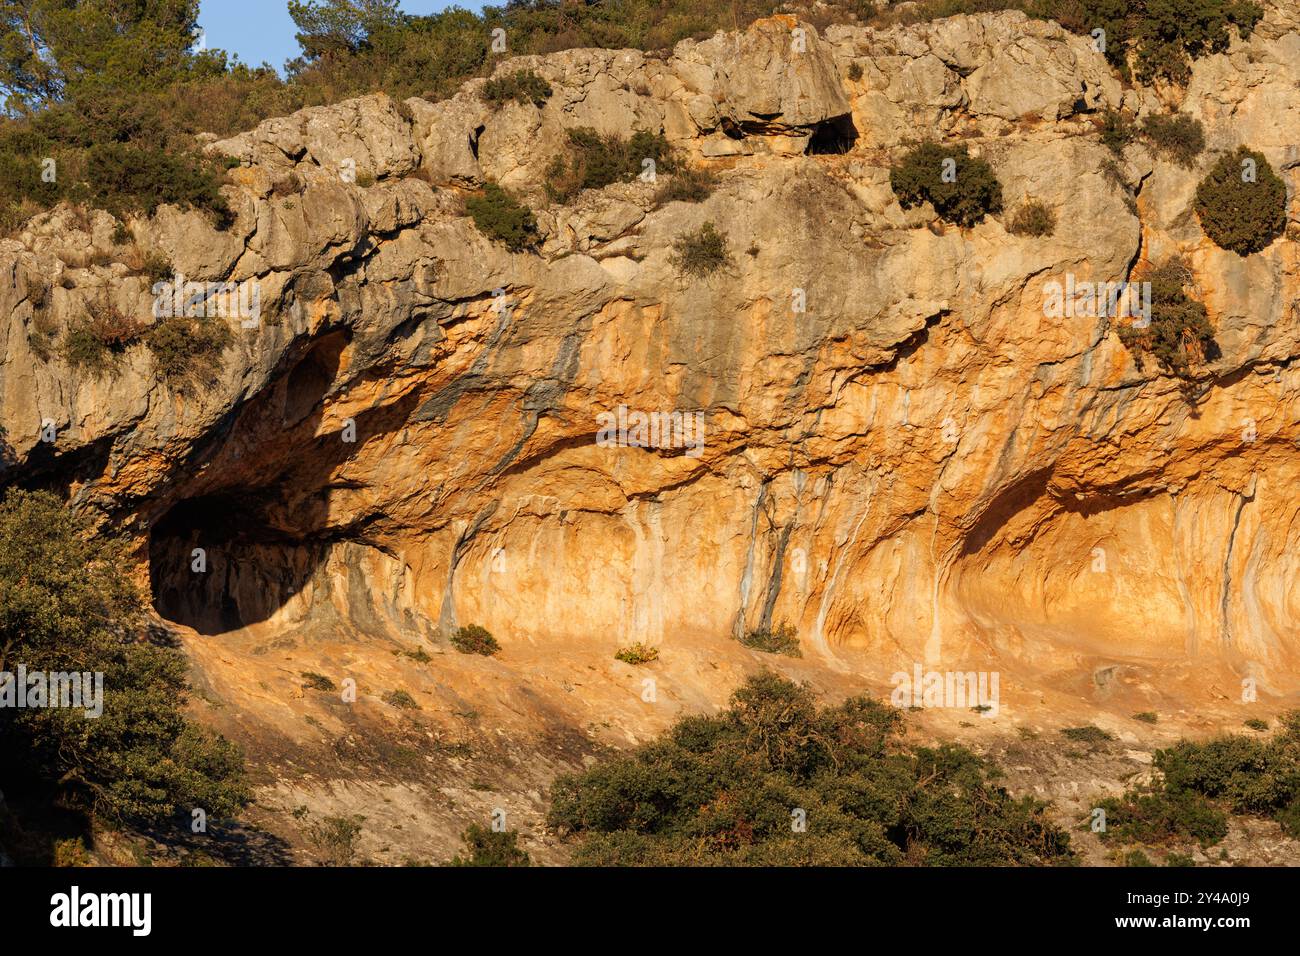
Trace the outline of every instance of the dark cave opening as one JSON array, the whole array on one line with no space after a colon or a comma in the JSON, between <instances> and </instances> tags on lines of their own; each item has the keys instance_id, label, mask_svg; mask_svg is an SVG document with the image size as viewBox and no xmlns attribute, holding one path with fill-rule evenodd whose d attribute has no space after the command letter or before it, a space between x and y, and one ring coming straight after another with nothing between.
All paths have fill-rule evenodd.
<instances>
[{"instance_id":1,"label":"dark cave opening","mask_svg":"<svg viewBox=\"0 0 1300 956\"><path fill-rule=\"evenodd\" d=\"M851 116L845 115L818 122L806 148L807 155L832 155L849 153L859 137Z\"/></svg>"},{"instance_id":2,"label":"dark cave opening","mask_svg":"<svg viewBox=\"0 0 1300 956\"><path fill-rule=\"evenodd\" d=\"M149 541L150 592L154 609L165 619L207 635L220 634L269 619L308 584L327 550L323 542L299 540L275 529L265 521L255 491L229 492L193 498L178 503L151 527Z\"/></svg>"}]
</instances>

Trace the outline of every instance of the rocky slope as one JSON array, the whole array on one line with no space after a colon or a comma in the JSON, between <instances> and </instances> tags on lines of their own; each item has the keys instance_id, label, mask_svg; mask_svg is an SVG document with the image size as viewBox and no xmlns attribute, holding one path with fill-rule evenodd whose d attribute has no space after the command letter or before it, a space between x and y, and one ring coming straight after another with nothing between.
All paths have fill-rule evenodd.
<instances>
[{"instance_id":1,"label":"rocky slope","mask_svg":"<svg viewBox=\"0 0 1300 956\"><path fill-rule=\"evenodd\" d=\"M150 315L152 281L111 260L114 219L56 210L0 246L0 459L5 479L55 483L130 539L160 616L184 633L211 721L244 740L265 768L265 808L369 813L371 858L445 857L463 823L506 805L543 859L561 858L534 833L549 776L605 745L642 739L683 711L717 706L743 673L771 660L734 642L746 630L786 621L798 628L804 657L781 666L833 693L888 690L892 673L924 668L1000 672L1002 701L996 720L937 714L932 729L971 735L1093 721L1118 731L1138 755L1177 730L1229 725L1294 704L1300 689L1300 513L1292 490L1300 476L1300 258L1290 236L1245 259L1211 244L1190 207L1195 185L1217 156L1242 142L1263 153L1289 185L1291 223L1300 222L1300 17L1277 6L1249 41L1198 61L1186 92L1125 88L1086 39L1012 12L875 31L775 18L661 55L584 49L502 62L497 73L535 68L554 88L547 104L485 105L475 81L444 103L368 97L280 118L207 148L241 160L227 191L239 218L226 233L173 208L130 224L137 241L192 281L259 282L261 323L238 329L217 386L187 395L160 381L147 349L130 349L111 375L92 377L34 353L29 338L40 311L62 329L109 296L127 314ZM1104 317L1045 318L1045 283L1119 280L1176 252L1189 258L1220 349L1189 386L1133 359ZM887 175L903 144L928 135L961 142L996 169L1009 210L1032 197L1054 208L1060 225L1050 239L1012 236L1001 216L964 231L898 205ZM720 176L707 202L655 205L656 184L634 181L545 208L546 168L573 127L618 134L661 129L682 156ZM1176 106L1204 123L1209 148L1189 170L1134 144L1110 172L1095 114L1122 105L1141 114ZM511 254L476 231L460 197L487 178L533 198L545 240L537 254ZM601 447L602 414L630 411L702 413L702 449ZM730 266L704 281L679 276L672 241L709 220L729 239ZM484 624L504 646L493 660L449 653L446 634L466 623ZM304 670L358 681L358 704L300 687ZM661 646L661 660L640 670L611 659L616 648L638 640ZM1126 718L1148 708L1169 716L1159 734ZM398 711L379 698L409 688L422 710ZM1241 703L1242 678L1257 681L1259 702ZM207 550L207 572L190 571L194 547Z\"/></svg>"}]
</instances>

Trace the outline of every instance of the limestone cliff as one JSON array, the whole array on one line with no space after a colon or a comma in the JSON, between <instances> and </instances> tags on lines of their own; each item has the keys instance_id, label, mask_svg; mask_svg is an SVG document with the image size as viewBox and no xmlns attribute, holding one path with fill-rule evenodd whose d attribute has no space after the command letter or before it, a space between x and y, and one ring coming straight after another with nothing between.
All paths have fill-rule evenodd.
<instances>
[{"instance_id":1,"label":"limestone cliff","mask_svg":"<svg viewBox=\"0 0 1300 956\"><path fill-rule=\"evenodd\" d=\"M227 193L239 217L227 232L174 208L130 224L136 238L192 281L258 282L261 322L237 332L216 387L184 394L158 378L146 349L131 349L111 375L79 375L29 344L41 284L60 328L109 295L126 314L150 314L151 280L93 257L112 246L113 218L56 210L0 246L0 420L4 478L57 484L131 539L160 616L180 627L213 695L236 704L234 721L272 726L288 740L315 739L285 694L300 669L355 673L367 695L414 680L391 655L357 651L368 641L398 641L439 655L456 625L484 624L504 645L496 661L438 655L427 694L516 730L603 724L634 740L685 708L711 706L757 657L731 639L766 623L794 624L805 658L790 666L839 688L879 688L912 665L1001 671L1008 709L1100 707L1115 690L1197 714L1234 700L1245 675L1271 700L1299 691L1300 453L1300 254L1293 233L1245 259L1208 241L1190 204L1196 183L1219 155L1243 143L1263 153L1288 184L1291 223L1300 222L1300 17L1275 7L1250 40L1198 61L1186 92L1125 88L1087 39L1013 12L874 31L775 18L661 55L582 49L503 62L497 73L535 69L554 89L546 104L486 105L477 79L444 103L368 97L275 119L207 149L241 160ZM1189 259L1219 350L1186 381L1135 362L1106 317L1046 318L1043 287L1051 281L1114 282L1177 252ZM904 143L929 136L962 143L995 168L1009 209L1031 197L1054 208L1060 225L1050 238L1014 236L1000 216L964 230L898 205L887 176ZM567 207L543 202L547 166L575 127L613 134L660 129L683 157L719 176L706 202L656 205L650 181L591 190ZM1141 115L1173 105L1204 123L1208 149L1189 170L1133 144L1115 166L1097 134L1096 113L1123 106ZM544 240L537 253L512 254L476 231L460 196L489 178L534 199ZM619 411L701 413L702 449L603 447L597 433ZM729 240L730 266L708 279L684 279L672 262L674 238L709 221ZM642 673L610 659L616 647L638 640L662 646L656 709L641 700ZM191 572L193 548L206 549L209 570Z\"/></svg>"}]
</instances>

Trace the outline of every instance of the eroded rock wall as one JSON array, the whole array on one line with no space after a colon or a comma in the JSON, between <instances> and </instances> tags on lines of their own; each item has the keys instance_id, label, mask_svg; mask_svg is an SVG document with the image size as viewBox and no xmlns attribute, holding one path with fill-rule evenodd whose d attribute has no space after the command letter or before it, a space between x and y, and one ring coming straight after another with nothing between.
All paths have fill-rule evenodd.
<instances>
[{"instance_id":1,"label":"eroded rock wall","mask_svg":"<svg viewBox=\"0 0 1300 956\"><path fill-rule=\"evenodd\" d=\"M475 80L442 104L369 97L274 120L209 148L242 160L228 193L239 219L227 233L176 209L131 225L142 247L166 253L187 279L260 283L261 324L238 332L216 386L184 395L158 379L146 349L129 350L113 374L95 378L32 352L37 285L49 287L47 308L64 327L107 294L127 313L149 314L149 281L119 265L66 266L111 245L112 218L49 214L0 247L0 411L5 469L25 481L53 480L133 538L161 612L204 633L309 620L439 638L457 624L483 623L504 643L574 644L595 633L655 643L725 636L783 620L798 627L805 654L882 679L914 660L972 667L994 660L1040 676L1102 660L1207 662L1286 693L1297 685L1300 439L1297 244L1288 237L1245 259L1212 245L1190 209L1195 185L1218 153L1244 142L1265 154L1289 185L1291 223L1299 220L1300 34L1277 9L1250 41L1198 62L1180 108L1204 122L1210 149L1188 170L1133 145L1112 169L1092 115L1103 108L1163 109L1155 92L1124 89L1086 39L1012 12L878 31L773 19L656 57L633 51L580 50L502 63L498 72L536 68L555 90L547 104L484 105ZM538 213L545 239L538 254L512 254L482 236L463 212L460 193L490 177L540 202L546 168L572 127L619 134L660 128L685 157L720 176L707 202L656 207L654 183L619 184ZM1126 280L1138 263L1188 256L1220 350L1187 384L1134 361L1105 318L1044 316L1045 282ZM1012 236L998 217L964 231L897 205L887 173L902 144L928 135L961 142L994 166L1009 210L1031 197L1054 208L1059 226L1049 239ZM701 414L703 448L600 447L601 416L619 410ZM684 279L672 262L673 240L709 221L728 238L731 264L709 279ZM213 572L198 585L186 564L203 545ZM292 172L304 186L295 193L277 186Z\"/></svg>"}]
</instances>

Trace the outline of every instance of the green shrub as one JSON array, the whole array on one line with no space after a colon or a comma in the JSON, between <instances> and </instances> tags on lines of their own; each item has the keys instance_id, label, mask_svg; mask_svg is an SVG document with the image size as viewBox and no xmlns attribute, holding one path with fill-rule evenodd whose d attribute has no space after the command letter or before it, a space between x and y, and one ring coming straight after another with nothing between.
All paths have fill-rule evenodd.
<instances>
[{"instance_id":1,"label":"green shrub","mask_svg":"<svg viewBox=\"0 0 1300 956\"><path fill-rule=\"evenodd\" d=\"M1028 200L1019 207L1012 219L1009 230L1012 234L1039 237L1051 236L1056 226L1056 216L1050 207L1038 200Z\"/></svg>"},{"instance_id":2,"label":"green shrub","mask_svg":"<svg viewBox=\"0 0 1300 956\"><path fill-rule=\"evenodd\" d=\"M143 257L138 273L147 278L150 288L159 283L171 279L174 275L174 267L170 260L163 254L155 252Z\"/></svg>"},{"instance_id":3,"label":"green shrub","mask_svg":"<svg viewBox=\"0 0 1300 956\"><path fill-rule=\"evenodd\" d=\"M1184 84L1191 78L1190 60L1226 50L1234 33L1245 39L1263 15L1262 7L1246 0L1143 0L1130 14L1136 21L1133 38L1138 77L1142 80L1165 79Z\"/></svg>"},{"instance_id":4,"label":"green shrub","mask_svg":"<svg viewBox=\"0 0 1300 956\"><path fill-rule=\"evenodd\" d=\"M793 625L784 622L774 626L764 627L746 632L740 639L740 643L749 648L767 653L778 654L794 657L802 657L797 632Z\"/></svg>"},{"instance_id":5,"label":"green shrub","mask_svg":"<svg viewBox=\"0 0 1300 956\"><path fill-rule=\"evenodd\" d=\"M716 178L707 170L683 167L675 170L666 183L659 188L655 195L654 200L656 206L662 206L672 202L701 203L709 197L716 186Z\"/></svg>"},{"instance_id":6,"label":"green shrub","mask_svg":"<svg viewBox=\"0 0 1300 956\"><path fill-rule=\"evenodd\" d=\"M1294 840L1300 839L1300 797L1297 797L1284 807L1273 811L1273 819L1280 825L1287 836Z\"/></svg>"},{"instance_id":7,"label":"green shrub","mask_svg":"<svg viewBox=\"0 0 1300 956\"><path fill-rule=\"evenodd\" d=\"M468 854L464 857L457 855L446 865L457 867L526 867L531 865L531 860L527 852L518 846L518 830L495 831L473 823L462 835Z\"/></svg>"},{"instance_id":8,"label":"green shrub","mask_svg":"<svg viewBox=\"0 0 1300 956\"><path fill-rule=\"evenodd\" d=\"M549 84L535 72L530 70L520 70L490 79L482 87L482 98L493 106L499 107L508 100L523 104L531 103L538 108L543 107L553 92Z\"/></svg>"},{"instance_id":9,"label":"green shrub","mask_svg":"<svg viewBox=\"0 0 1300 956\"><path fill-rule=\"evenodd\" d=\"M481 626L477 625L461 626L451 637L451 643L459 651L463 653L490 656L500 651L500 645L491 633Z\"/></svg>"},{"instance_id":10,"label":"green shrub","mask_svg":"<svg viewBox=\"0 0 1300 956\"><path fill-rule=\"evenodd\" d=\"M1181 114L1151 114L1146 117L1141 126L1141 134L1154 148L1168 155L1178 164L1186 168L1192 168L1205 146L1205 138L1202 124L1194 118Z\"/></svg>"},{"instance_id":11,"label":"green shrub","mask_svg":"<svg viewBox=\"0 0 1300 956\"><path fill-rule=\"evenodd\" d=\"M1101 834L1102 838L1147 844L1160 844L1178 840L1193 839L1206 846L1219 842L1228 833L1227 816L1210 801L1200 794L1183 791L1170 791L1156 787L1148 790L1131 790L1121 797L1102 800L1099 805L1106 812L1106 830Z\"/></svg>"},{"instance_id":12,"label":"green shrub","mask_svg":"<svg viewBox=\"0 0 1300 956\"><path fill-rule=\"evenodd\" d=\"M1128 78L1130 59L1136 65L1138 77L1145 82L1156 78L1185 84L1190 75L1189 60L1226 49L1234 33L1247 37L1262 14L1262 8L1247 0L922 0L910 16L920 19L1018 8L1033 17L1058 20L1066 29L1088 37L1096 27L1105 30L1105 55L1109 63Z\"/></svg>"},{"instance_id":13,"label":"green shrub","mask_svg":"<svg viewBox=\"0 0 1300 956\"><path fill-rule=\"evenodd\" d=\"M164 382L178 391L185 392L214 383L221 369L221 356L234 340L233 333L225 321L218 318L206 317L173 316L160 320L145 333L145 343L153 354L157 373Z\"/></svg>"},{"instance_id":14,"label":"green shrub","mask_svg":"<svg viewBox=\"0 0 1300 956\"><path fill-rule=\"evenodd\" d=\"M333 691L337 688L335 684L330 678L316 672L307 671L300 674L303 679L302 688L329 692Z\"/></svg>"},{"instance_id":15,"label":"green shrub","mask_svg":"<svg viewBox=\"0 0 1300 956\"><path fill-rule=\"evenodd\" d=\"M494 182L485 183L481 194L469 198L466 202L466 210L481 233L490 239L501 243L514 253L534 249L539 240L537 223L531 210L517 200L507 191Z\"/></svg>"},{"instance_id":16,"label":"green shrub","mask_svg":"<svg viewBox=\"0 0 1300 956\"><path fill-rule=\"evenodd\" d=\"M599 189L617 182L630 182L642 174L645 160L654 161L656 174L673 172L675 165L670 148L662 133L638 131L627 139L614 135L602 136L590 128L576 128L568 131L568 150L553 159L548 167L545 187L548 195L554 202L567 203L585 189Z\"/></svg>"},{"instance_id":17,"label":"green shrub","mask_svg":"<svg viewBox=\"0 0 1300 956\"><path fill-rule=\"evenodd\" d=\"M1240 736L1223 736L1203 742L1181 741L1173 747L1157 751L1153 760L1160 778L1148 788L1126 793L1123 798L1100 802L1107 812L1107 833L1123 839L1151 843L1184 837L1193 838L1206 845L1220 841L1227 832L1227 812L1273 818L1291 837L1300 837L1300 710L1285 715L1282 731L1270 740Z\"/></svg>"},{"instance_id":18,"label":"green shrub","mask_svg":"<svg viewBox=\"0 0 1300 956\"><path fill-rule=\"evenodd\" d=\"M1281 235L1285 229L1287 195L1285 183L1277 176L1264 156L1243 146L1220 159L1197 187L1195 207L1205 233L1218 245L1243 257L1265 248ZM1253 164L1254 176L1252 182L1246 179L1249 166Z\"/></svg>"},{"instance_id":19,"label":"green shrub","mask_svg":"<svg viewBox=\"0 0 1300 956\"><path fill-rule=\"evenodd\" d=\"M658 739L555 781L548 821L564 838L578 838L574 859L580 865L937 865L1007 865L1069 862L1069 837L1046 818L1044 805L1031 799L1016 799L992 782L997 769L962 747L904 748L899 741L900 713L877 701L856 696L835 707L818 708L810 690L769 672L750 677L732 696L728 709L718 715L684 717Z\"/></svg>"},{"instance_id":20,"label":"green shrub","mask_svg":"<svg viewBox=\"0 0 1300 956\"><path fill-rule=\"evenodd\" d=\"M1134 850L1127 853L1124 858L1124 865L1127 867L1152 867L1155 865L1146 854L1141 850Z\"/></svg>"},{"instance_id":21,"label":"green shrub","mask_svg":"<svg viewBox=\"0 0 1300 956\"><path fill-rule=\"evenodd\" d=\"M1196 862L1191 856L1175 852L1171 852L1167 854L1164 862L1166 867L1175 868L1190 868L1196 866Z\"/></svg>"},{"instance_id":22,"label":"green shrub","mask_svg":"<svg viewBox=\"0 0 1300 956\"><path fill-rule=\"evenodd\" d=\"M1142 368L1144 355L1151 354L1163 369L1175 375L1186 376L1193 366L1204 361L1214 347L1213 330L1209 322L1205 306L1187 295L1183 288L1190 279L1190 269L1181 260L1170 260L1151 272L1146 279L1151 285L1151 322L1143 328L1132 322L1118 327L1119 338L1133 353L1138 367Z\"/></svg>"},{"instance_id":23,"label":"green shrub","mask_svg":"<svg viewBox=\"0 0 1300 956\"><path fill-rule=\"evenodd\" d=\"M362 831L362 825L366 818L360 815L325 817L320 821L309 826L306 831L307 841L322 858L326 865L339 867L352 865L355 860L357 851L357 843Z\"/></svg>"},{"instance_id":24,"label":"green shrub","mask_svg":"<svg viewBox=\"0 0 1300 956\"><path fill-rule=\"evenodd\" d=\"M91 316L74 324L67 332L63 344L63 357L71 367L98 375L108 370L125 351L141 340L143 326L122 313L115 305L105 302L94 306Z\"/></svg>"},{"instance_id":25,"label":"green shrub","mask_svg":"<svg viewBox=\"0 0 1300 956\"><path fill-rule=\"evenodd\" d=\"M1133 719L1146 723L1155 724L1158 722L1158 717L1155 712L1147 711L1132 714Z\"/></svg>"},{"instance_id":26,"label":"green shrub","mask_svg":"<svg viewBox=\"0 0 1300 956\"><path fill-rule=\"evenodd\" d=\"M1101 114L1099 129L1101 141L1109 150L1117 156L1122 156L1124 149L1136 138L1137 130L1131 118L1117 110L1108 109Z\"/></svg>"},{"instance_id":27,"label":"green shrub","mask_svg":"<svg viewBox=\"0 0 1300 956\"><path fill-rule=\"evenodd\" d=\"M1115 740L1114 734L1092 725L1061 729L1060 733L1068 739L1078 743L1085 743L1091 746L1097 746Z\"/></svg>"},{"instance_id":28,"label":"green shrub","mask_svg":"<svg viewBox=\"0 0 1300 956\"><path fill-rule=\"evenodd\" d=\"M718 231L712 222L705 222L697 231L680 234L674 242L670 261L680 273L700 277L708 276L731 263L726 237Z\"/></svg>"},{"instance_id":29,"label":"green shrub","mask_svg":"<svg viewBox=\"0 0 1300 956\"><path fill-rule=\"evenodd\" d=\"M1247 728L1260 732L1264 732L1268 730L1269 726L1267 722L1258 718L1250 718L1243 722Z\"/></svg>"},{"instance_id":30,"label":"green shrub","mask_svg":"<svg viewBox=\"0 0 1300 956\"><path fill-rule=\"evenodd\" d=\"M616 659L632 665L638 665L651 662L659 658L659 648L639 641L627 647L621 648L615 655Z\"/></svg>"},{"instance_id":31,"label":"green shrub","mask_svg":"<svg viewBox=\"0 0 1300 956\"><path fill-rule=\"evenodd\" d=\"M5 797L11 801L58 806L113 821L170 826L182 817L187 828L192 808L203 807L212 821L233 816L249 799L238 748L186 718L188 660L177 645L146 637L145 600L130 576L133 565L123 543L105 535L93 536L91 522L48 492L7 491L0 504L0 671L22 663L31 671L74 671L103 673L102 715L93 720L71 707L11 709L0 722L0 766L5 767Z\"/></svg>"},{"instance_id":32,"label":"green shrub","mask_svg":"<svg viewBox=\"0 0 1300 956\"><path fill-rule=\"evenodd\" d=\"M419 705L409 693L403 690L398 689L389 692L382 696L382 700L389 705L399 709L421 709Z\"/></svg>"},{"instance_id":33,"label":"green shrub","mask_svg":"<svg viewBox=\"0 0 1300 956\"><path fill-rule=\"evenodd\" d=\"M890 183L903 209L909 209L929 201L939 217L963 227L970 227L982 221L985 216L1002 211L1002 189L991 167L983 160L970 157L964 146L946 146L928 141L910 151L890 171Z\"/></svg>"}]
</instances>

